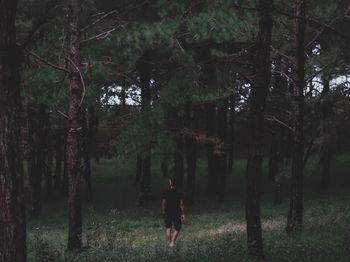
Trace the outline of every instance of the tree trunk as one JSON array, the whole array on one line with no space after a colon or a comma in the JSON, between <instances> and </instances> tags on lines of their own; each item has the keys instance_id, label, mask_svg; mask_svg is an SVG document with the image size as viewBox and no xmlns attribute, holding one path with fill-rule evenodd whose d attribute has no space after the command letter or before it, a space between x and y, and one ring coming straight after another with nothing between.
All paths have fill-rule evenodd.
<instances>
[{"instance_id":1,"label":"tree trunk","mask_svg":"<svg viewBox=\"0 0 350 262\"><path fill-rule=\"evenodd\" d=\"M95 116L94 109L93 107L89 107L89 108L85 110L84 131L84 167L85 189L85 193L86 201L88 202L92 202L93 198L92 190L91 175L91 160L92 144L96 130L95 129Z\"/></svg>"},{"instance_id":2,"label":"tree trunk","mask_svg":"<svg viewBox=\"0 0 350 262\"><path fill-rule=\"evenodd\" d=\"M141 96L141 110L145 115L147 117L145 113L149 112L151 109L151 91L150 89L151 73L148 62L148 56L146 53L140 60L138 64L138 69L140 78ZM151 172L151 138L149 137L147 142L146 149L146 153L142 160L142 174L140 184L140 191L139 206L145 206L150 198L150 194L151 188L150 190ZM151 124L148 118L148 124L151 125ZM151 126L148 127L151 128Z\"/></svg>"},{"instance_id":3,"label":"tree trunk","mask_svg":"<svg viewBox=\"0 0 350 262\"><path fill-rule=\"evenodd\" d=\"M44 146L46 143L42 141L44 135L43 118L43 114L41 106L32 103L28 105L28 148L29 146L28 155L28 175L30 184L31 198L31 215L35 216L39 216L41 213L41 191L42 177L44 161Z\"/></svg>"},{"instance_id":4,"label":"tree trunk","mask_svg":"<svg viewBox=\"0 0 350 262\"><path fill-rule=\"evenodd\" d=\"M186 148L187 172L187 178L186 197L188 205L195 205L195 191L196 177L197 155L197 144L196 137L192 136L185 137L186 144ZM186 112L185 126L188 128L198 130L199 110L198 106L191 109L189 105L187 105Z\"/></svg>"},{"instance_id":5,"label":"tree trunk","mask_svg":"<svg viewBox=\"0 0 350 262\"><path fill-rule=\"evenodd\" d=\"M177 188L181 191L183 190L184 178L185 169L184 164L184 139L182 134L178 131L176 131L175 141L176 143L176 147L174 155L174 175L176 178L177 184ZM181 117L176 113L175 115L175 119L174 120L176 124L176 130L179 130L183 128L183 118Z\"/></svg>"},{"instance_id":6,"label":"tree trunk","mask_svg":"<svg viewBox=\"0 0 350 262\"><path fill-rule=\"evenodd\" d=\"M220 144L219 148L220 152L219 151L217 157L218 163L218 167L217 169L219 173L218 180L218 201L222 202L225 198L226 185L227 167L226 143L227 118L228 104L228 100L224 98L224 101L219 102L218 109L218 128L217 133L220 140Z\"/></svg>"},{"instance_id":7,"label":"tree trunk","mask_svg":"<svg viewBox=\"0 0 350 262\"><path fill-rule=\"evenodd\" d=\"M227 172L230 174L234 173L233 172L234 152L234 148L235 128L235 95L232 95L230 98L230 106L229 125L229 143L228 162L228 168Z\"/></svg>"},{"instance_id":8,"label":"tree trunk","mask_svg":"<svg viewBox=\"0 0 350 262\"><path fill-rule=\"evenodd\" d=\"M0 95L0 198L0 261L22 262L26 261L26 229L24 195L22 169L21 150L21 136L20 132L21 114L20 81L20 73L21 53L16 44L16 36L15 21L17 6L17 0L0 0Z\"/></svg>"},{"instance_id":9,"label":"tree trunk","mask_svg":"<svg viewBox=\"0 0 350 262\"><path fill-rule=\"evenodd\" d=\"M260 212L260 198L262 170L262 152L263 146L264 118L265 100L270 84L271 72L270 57L270 51L272 24L272 0L258 0L259 24L259 28L256 45L255 69L254 72L255 76L252 85L250 97L249 124L249 151L246 175L247 182L246 183L247 188L246 193L246 210L247 232L248 250L251 255L264 258L261 227Z\"/></svg>"},{"instance_id":10,"label":"tree trunk","mask_svg":"<svg viewBox=\"0 0 350 262\"><path fill-rule=\"evenodd\" d=\"M279 136L277 132L278 127L273 126L273 132L271 136L271 141L269 159L269 181L273 182L275 179L278 173L278 142Z\"/></svg>"},{"instance_id":11,"label":"tree trunk","mask_svg":"<svg viewBox=\"0 0 350 262\"><path fill-rule=\"evenodd\" d=\"M322 95L321 109L322 117L322 127L321 134L323 138L323 142L321 152L320 160L322 168L321 187L321 192L325 193L328 192L331 173L331 169L332 149L332 129L335 127L330 123L330 119L332 112L332 105L329 101L328 96L330 89L330 85L329 81L330 77L322 77L323 86Z\"/></svg>"},{"instance_id":12,"label":"tree trunk","mask_svg":"<svg viewBox=\"0 0 350 262\"><path fill-rule=\"evenodd\" d=\"M208 168L208 180L207 189L209 194L212 194L217 192L218 186L218 181L215 170L214 148L214 145L210 142L207 146L207 156L208 162L207 160ZM214 104L207 104L205 110L206 108L206 133L208 137L213 137L215 133L214 134L215 116L215 108Z\"/></svg>"},{"instance_id":13,"label":"tree trunk","mask_svg":"<svg viewBox=\"0 0 350 262\"><path fill-rule=\"evenodd\" d=\"M43 115L43 122L44 120L43 127L43 138L45 147L44 150L44 154L43 171L45 182L45 195L49 200L52 196L52 177L53 155L53 150L52 141L53 139L51 125L50 120L50 116L48 111L45 106L44 108Z\"/></svg>"},{"instance_id":14,"label":"tree trunk","mask_svg":"<svg viewBox=\"0 0 350 262\"><path fill-rule=\"evenodd\" d=\"M161 161L161 167L162 177L168 177L169 171L169 161L167 156L163 154Z\"/></svg>"},{"instance_id":15,"label":"tree trunk","mask_svg":"<svg viewBox=\"0 0 350 262\"><path fill-rule=\"evenodd\" d=\"M83 154L83 132L82 128L83 114L82 96L83 90L82 81L80 78L80 31L78 27L78 23L81 5L80 0L66 0L66 25L67 31L66 40L67 50L69 53L68 57L68 62L71 73L69 81L69 108L68 112L69 120L68 124L69 126L67 137L68 165L68 210L69 225L68 238L68 250L77 249L81 248L82 242L82 195L81 182L83 170L82 160Z\"/></svg>"},{"instance_id":16,"label":"tree trunk","mask_svg":"<svg viewBox=\"0 0 350 262\"><path fill-rule=\"evenodd\" d=\"M63 133L63 166L62 185L62 189L61 187L63 197L67 197L68 195L68 157L67 134L67 130L64 130Z\"/></svg>"},{"instance_id":17,"label":"tree trunk","mask_svg":"<svg viewBox=\"0 0 350 262\"><path fill-rule=\"evenodd\" d=\"M62 129L58 128L55 132L55 146L54 144L55 150L55 167L54 182L54 186L56 190L60 188L61 182L62 165L63 147L63 142L64 144L63 137L63 133Z\"/></svg>"},{"instance_id":18,"label":"tree trunk","mask_svg":"<svg viewBox=\"0 0 350 262\"><path fill-rule=\"evenodd\" d=\"M137 154L136 170L135 183L136 184L138 184L139 183L142 176L142 158L140 154Z\"/></svg>"},{"instance_id":19,"label":"tree trunk","mask_svg":"<svg viewBox=\"0 0 350 262\"><path fill-rule=\"evenodd\" d=\"M304 100L305 69L306 56L305 54L304 41L306 25L305 16L305 0L295 0L295 20L296 30L295 34L296 54L296 66L294 72L294 110L294 132L293 143L294 141L292 160L292 177L291 184L290 203L286 230L288 234L299 232L302 228L303 218L303 169L304 147Z\"/></svg>"}]
</instances>

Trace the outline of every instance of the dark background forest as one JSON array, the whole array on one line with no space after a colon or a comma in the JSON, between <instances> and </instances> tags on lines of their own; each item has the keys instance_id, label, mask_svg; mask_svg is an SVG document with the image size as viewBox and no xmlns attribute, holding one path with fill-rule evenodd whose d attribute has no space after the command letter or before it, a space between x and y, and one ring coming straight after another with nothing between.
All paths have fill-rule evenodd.
<instances>
[{"instance_id":1,"label":"dark background forest","mask_svg":"<svg viewBox=\"0 0 350 262\"><path fill-rule=\"evenodd\" d=\"M0 0L0 262L25 261L350 261L349 193L350 143L350 67L350 0L296 0L292 1L272 0L181 0L175 1L149 0ZM161 194L168 187L168 179L174 176L184 196L187 218L175 248L166 246L160 207Z\"/></svg>"}]
</instances>

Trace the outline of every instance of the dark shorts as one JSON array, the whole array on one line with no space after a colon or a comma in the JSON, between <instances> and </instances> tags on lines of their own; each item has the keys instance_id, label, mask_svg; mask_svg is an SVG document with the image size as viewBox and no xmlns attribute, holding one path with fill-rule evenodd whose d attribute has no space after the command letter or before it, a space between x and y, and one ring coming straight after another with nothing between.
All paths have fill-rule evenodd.
<instances>
[{"instance_id":1,"label":"dark shorts","mask_svg":"<svg viewBox=\"0 0 350 262\"><path fill-rule=\"evenodd\" d=\"M165 215L164 219L165 223L165 227L168 228L172 228L170 227L174 226L175 230L179 231L181 228L181 216L179 215Z\"/></svg>"}]
</instances>

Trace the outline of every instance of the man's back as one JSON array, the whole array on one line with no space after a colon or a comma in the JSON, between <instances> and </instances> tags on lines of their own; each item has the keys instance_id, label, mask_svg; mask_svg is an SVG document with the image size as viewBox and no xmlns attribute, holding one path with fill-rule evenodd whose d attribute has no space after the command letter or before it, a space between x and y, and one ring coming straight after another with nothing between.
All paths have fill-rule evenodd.
<instances>
[{"instance_id":1,"label":"man's back","mask_svg":"<svg viewBox=\"0 0 350 262\"><path fill-rule=\"evenodd\" d=\"M163 197L161 198L165 199L166 203L166 205L165 209L166 213L174 215L178 215L181 213L180 202L183 198L182 194L178 192L177 191L175 188L170 188L170 189L163 193Z\"/></svg>"}]
</instances>

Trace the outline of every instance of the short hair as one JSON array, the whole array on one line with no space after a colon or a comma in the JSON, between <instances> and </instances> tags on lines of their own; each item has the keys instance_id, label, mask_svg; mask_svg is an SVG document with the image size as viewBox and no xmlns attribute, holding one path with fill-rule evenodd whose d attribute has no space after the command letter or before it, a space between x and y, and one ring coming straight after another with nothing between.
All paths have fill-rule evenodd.
<instances>
[{"instance_id":1,"label":"short hair","mask_svg":"<svg viewBox=\"0 0 350 262\"><path fill-rule=\"evenodd\" d=\"M170 182L173 187L176 187L177 183L177 181L175 180L177 180L175 176L169 178Z\"/></svg>"}]
</instances>

